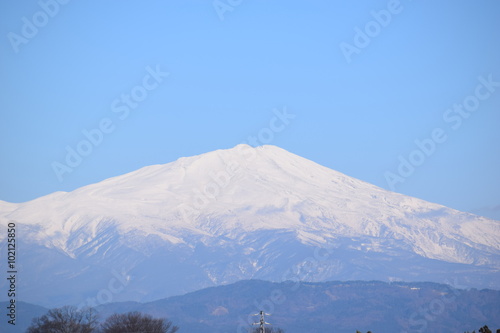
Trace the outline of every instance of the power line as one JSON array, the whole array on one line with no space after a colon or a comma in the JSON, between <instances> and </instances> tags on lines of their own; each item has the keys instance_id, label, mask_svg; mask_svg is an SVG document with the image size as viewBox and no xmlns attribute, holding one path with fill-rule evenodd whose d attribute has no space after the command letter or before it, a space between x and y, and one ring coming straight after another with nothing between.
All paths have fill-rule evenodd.
<instances>
[{"instance_id":1,"label":"power line","mask_svg":"<svg viewBox=\"0 0 500 333\"><path fill-rule=\"evenodd\" d=\"M259 325L259 333L265 333L265 325L271 325L271 324L266 322L265 319L265 315L269 315L267 316L271 315L264 312L265 311L261 311L257 314L254 314L254 316L256 316L260 315L260 322L258 323L253 323L253 325Z\"/></svg>"}]
</instances>

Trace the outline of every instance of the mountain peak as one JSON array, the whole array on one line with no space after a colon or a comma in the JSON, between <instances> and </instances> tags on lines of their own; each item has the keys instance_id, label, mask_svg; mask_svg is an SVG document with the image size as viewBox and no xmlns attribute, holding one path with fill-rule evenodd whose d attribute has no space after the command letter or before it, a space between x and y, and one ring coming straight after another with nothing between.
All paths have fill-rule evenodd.
<instances>
[{"instance_id":1,"label":"mountain peak","mask_svg":"<svg viewBox=\"0 0 500 333\"><path fill-rule=\"evenodd\" d=\"M0 204L0 220L16 220L23 231L23 239L31 245L54 250L87 268L94 261L99 268L104 262L117 270L128 269L147 281L140 265L150 267L149 273L164 276L155 270L175 262L178 272L195 270L204 277L185 281L184 291L206 286L252 278L279 280L284 277L284 270L303 265L304 254L322 248L327 250L330 256L315 281L330 279L359 279L362 271L365 279L416 278L440 282L454 269L467 278L473 286L500 286L490 273L500 270L500 222L465 213L382 189L325 167L275 146L250 147L246 144L231 148L179 159L171 163L150 166L66 193L60 192L21 204ZM128 257L122 267L116 267L118 258ZM440 266L429 270L423 263ZM422 267L422 272L415 272L413 267ZM149 291L148 283L139 287Z\"/></svg>"},{"instance_id":2,"label":"mountain peak","mask_svg":"<svg viewBox=\"0 0 500 333\"><path fill-rule=\"evenodd\" d=\"M304 242L323 242L336 235L382 237L392 235L421 245L423 240L416 242L420 231L404 232L408 228L423 228L462 238L469 215L457 212L442 206L388 191L327 168L278 147L269 145L254 147L244 144L228 149L215 151L195 156L182 158L168 164L145 167L133 172L80 188L72 192L43 197L32 204L21 205L12 216L22 216L26 223L58 225L71 229L71 221L79 221L75 216L92 214L97 219L112 218L121 227L131 231L136 227L135 222L138 217L148 221L147 231L153 233L163 230L170 237L182 237L182 228L214 237L225 234L234 234L235 230L243 231L284 229L295 231ZM467 259L433 250L434 245L429 244L420 252L432 257L442 257L459 262ZM499 244L490 233L479 237L467 231L467 237L479 243L500 248ZM484 221L474 229L478 231L488 224L488 219L473 217L474 221ZM31 212L33 207L50 207L27 215L26 211ZM401 229L401 222L394 221L405 221L406 229ZM445 218L451 214L454 218Z\"/></svg>"}]
</instances>

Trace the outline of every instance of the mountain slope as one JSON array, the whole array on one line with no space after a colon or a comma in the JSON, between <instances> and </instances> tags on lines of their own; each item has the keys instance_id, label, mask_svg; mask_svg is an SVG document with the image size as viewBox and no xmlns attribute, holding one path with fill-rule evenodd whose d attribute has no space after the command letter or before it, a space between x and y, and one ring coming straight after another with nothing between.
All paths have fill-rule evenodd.
<instances>
[{"instance_id":1,"label":"mountain slope","mask_svg":"<svg viewBox=\"0 0 500 333\"><path fill-rule=\"evenodd\" d=\"M17 302L16 307L16 320L14 321L15 325L9 324L8 320L10 320L9 316L7 321L6 319L0 321L0 332L19 333L23 332L24 333L28 327L32 324L32 318L39 317L47 313L48 309L35 305L23 302ZM0 308L5 309L11 304L8 302L0 302Z\"/></svg>"},{"instance_id":2,"label":"mountain slope","mask_svg":"<svg viewBox=\"0 0 500 333\"><path fill-rule=\"evenodd\" d=\"M229 285L208 288L179 296L175 296L147 303L128 302L110 303L96 307L101 322L114 313L125 313L131 311L147 313L155 317L167 318L180 328L180 332L198 333L205 332L219 333L246 332L258 318L252 315L262 310L272 314L266 318L273 326L282 328L288 333L309 333L334 331L340 333L351 333L356 330L378 332L456 332L471 331L487 324L493 331L500 326L500 291L490 290L465 290L447 285L432 283L406 283L402 282L388 283L376 281L334 281L319 283L296 283L290 282L274 283L256 280L245 280ZM4 321L0 322L0 331L5 332L24 332L33 318L44 314L49 310L21 302L18 306L19 316L15 328ZM0 303L3 308L8 303Z\"/></svg>"},{"instance_id":3,"label":"mountain slope","mask_svg":"<svg viewBox=\"0 0 500 333\"><path fill-rule=\"evenodd\" d=\"M180 327L182 331L191 333L206 332L246 332L257 319L253 314L262 310L272 314L266 318L275 327L280 327L288 333L317 333L330 332L349 333L357 330L377 332L456 332L471 331L487 324L493 329L500 327L500 292L492 290L464 290L447 285L431 283L386 283L375 281L366 282L360 281L342 282L338 281L319 283L272 283L264 281L250 280L229 285L205 289L181 296L172 297L148 303L118 303L101 306L98 310L103 318L116 312L139 311L148 313L156 317L166 317Z\"/></svg>"},{"instance_id":4,"label":"mountain slope","mask_svg":"<svg viewBox=\"0 0 500 333\"><path fill-rule=\"evenodd\" d=\"M0 203L0 218L3 224L13 220L17 222L22 246L27 251L19 258L27 276L38 276L37 282L25 279L26 301L47 305L88 302L88 297L102 303L114 300L151 300L211 286L252 278L273 280L296 279L315 281L334 279L426 280L444 282L448 277L459 276L463 285L500 288L500 222L451 209L385 190L324 167L274 146L252 147L240 145L233 148L180 159L171 163L147 167L66 193L59 192L22 204ZM121 289L110 285L118 280L122 278ZM61 286L73 290L70 296Z\"/></svg>"}]
</instances>

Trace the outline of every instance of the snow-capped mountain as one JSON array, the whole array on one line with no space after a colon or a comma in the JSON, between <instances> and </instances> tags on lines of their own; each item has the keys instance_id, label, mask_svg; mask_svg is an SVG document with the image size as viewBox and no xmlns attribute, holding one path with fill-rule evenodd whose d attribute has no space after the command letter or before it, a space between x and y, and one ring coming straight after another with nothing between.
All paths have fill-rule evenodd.
<instances>
[{"instance_id":1,"label":"snow-capped mountain","mask_svg":"<svg viewBox=\"0 0 500 333\"><path fill-rule=\"evenodd\" d=\"M19 279L19 299L46 306L101 303L122 300L148 301L203 288L247 279L324 281L344 279L428 281L457 283L461 286L500 288L500 222L388 191L327 168L274 146L253 147L238 144L235 148L183 158L168 164L150 166L69 192L57 192L20 205L0 201L0 221L5 227L10 220L17 224ZM4 247L6 233L0 235Z\"/></svg>"}]
</instances>

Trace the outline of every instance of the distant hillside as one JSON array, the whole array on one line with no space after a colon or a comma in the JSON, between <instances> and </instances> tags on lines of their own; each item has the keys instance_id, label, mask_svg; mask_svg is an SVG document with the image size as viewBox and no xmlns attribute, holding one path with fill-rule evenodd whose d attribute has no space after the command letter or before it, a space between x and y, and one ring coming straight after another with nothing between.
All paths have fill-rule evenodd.
<instances>
[{"instance_id":1,"label":"distant hillside","mask_svg":"<svg viewBox=\"0 0 500 333\"><path fill-rule=\"evenodd\" d=\"M44 314L49 310L45 308L40 306L39 306L19 301L20 302L16 302L16 316L15 327L7 322L10 318L6 316L7 312L7 306L10 304L7 302L0 302L0 307L2 310L1 314L0 327L0 332L6 332L10 333L25 332L25 331L31 323L32 318L40 316Z\"/></svg>"},{"instance_id":2,"label":"distant hillside","mask_svg":"<svg viewBox=\"0 0 500 333\"><path fill-rule=\"evenodd\" d=\"M466 290L456 289L446 285L433 283L390 283L371 281L308 283L298 283L292 282L274 283L257 280L246 280L229 285L209 288L183 295L147 303L128 302L104 304L97 308L102 319L113 313L121 313L131 311L141 311L155 316L168 318L181 328L180 333L244 333L250 326L248 322L257 320L257 316L248 316L262 310L272 314L266 319L275 326L285 329L286 333L353 333L357 330L364 332L370 330L374 333L406 332L411 333L422 332L432 333L473 331L486 324L495 331L500 325L500 291L490 290ZM16 328L11 327L5 318L0 321L0 332L24 332L33 318L45 314L48 309L18 301ZM0 307L6 309L7 303L1 302Z\"/></svg>"},{"instance_id":3,"label":"distant hillside","mask_svg":"<svg viewBox=\"0 0 500 333\"><path fill-rule=\"evenodd\" d=\"M264 310L271 313L267 321L278 327L285 329L286 333L324 333L328 332L343 333L353 333L357 330L364 332L370 330L374 333L401 332L453 332L462 333L467 330L476 330L486 324L495 329L500 328L500 291L490 290L459 290L446 285L433 283L413 283L355 282L297 283L292 282L274 283L256 280L247 280L228 285L210 288L180 296L143 304L137 303L117 303L104 305L98 309L103 317L114 312L122 312L134 310L146 312L156 316L167 317L181 327L181 332L198 333L223 333L246 332L248 315ZM249 320L256 321L257 317L251 316Z\"/></svg>"}]
</instances>

